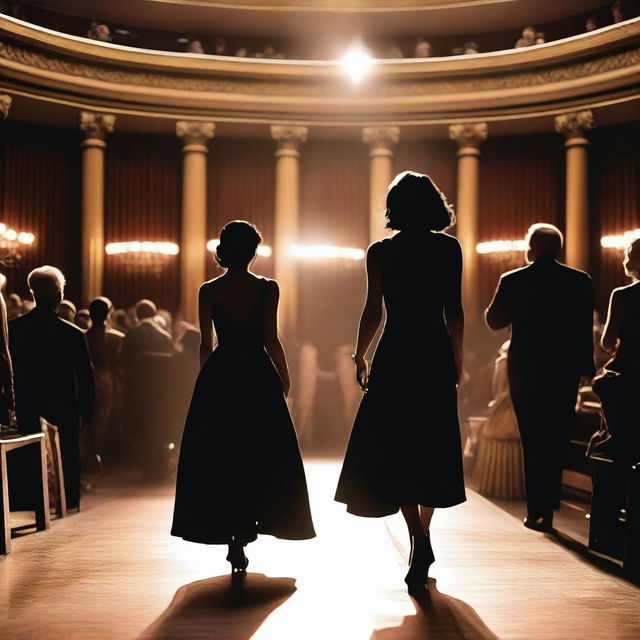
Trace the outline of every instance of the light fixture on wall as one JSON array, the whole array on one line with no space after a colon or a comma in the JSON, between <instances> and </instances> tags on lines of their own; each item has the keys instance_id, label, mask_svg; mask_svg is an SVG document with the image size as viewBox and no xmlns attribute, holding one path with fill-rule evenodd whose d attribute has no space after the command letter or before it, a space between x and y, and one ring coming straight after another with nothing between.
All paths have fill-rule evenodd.
<instances>
[{"instance_id":1,"label":"light fixture on wall","mask_svg":"<svg viewBox=\"0 0 640 640\"><path fill-rule=\"evenodd\" d=\"M118 258L128 271L149 272L159 276L167 260L179 253L179 246L171 242L129 241L127 242L118 242L110 243L105 246L105 254L112 256L117 256Z\"/></svg>"},{"instance_id":2,"label":"light fixture on wall","mask_svg":"<svg viewBox=\"0 0 640 640\"><path fill-rule=\"evenodd\" d=\"M12 228L8 228L6 224L0 222L0 264L7 267L13 267L20 264L22 257L22 251L33 245L35 241L35 234L28 232L19 232Z\"/></svg>"},{"instance_id":3,"label":"light fixture on wall","mask_svg":"<svg viewBox=\"0 0 640 640\"><path fill-rule=\"evenodd\" d=\"M290 247L289 252L292 257L303 259L333 259L362 260L365 256L365 251L359 248L343 247L332 245L307 245L295 244Z\"/></svg>"},{"instance_id":4,"label":"light fixture on wall","mask_svg":"<svg viewBox=\"0 0 640 640\"><path fill-rule=\"evenodd\" d=\"M512 252L524 252L527 248L527 244L525 240L498 240L494 241L490 241L478 243L476 246L477 253L482 254L507 253Z\"/></svg>"},{"instance_id":5,"label":"light fixture on wall","mask_svg":"<svg viewBox=\"0 0 640 640\"><path fill-rule=\"evenodd\" d=\"M353 46L344 54L340 61L340 64L343 70L355 84L359 84L375 64L373 59L362 46Z\"/></svg>"},{"instance_id":6,"label":"light fixture on wall","mask_svg":"<svg viewBox=\"0 0 640 640\"><path fill-rule=\"evenodd\" d=\"M626 249L632 242L640 237L640 229L633 229L635 230L628 231L623 234L603 236L601 239L600 243L603 248L608 248L620 250Z\"/></svg>"},{"instance_id":7,"label":"light fixture on wall","mask_svg":"<svg viewBox=\"0 0 640 640\"><path fill-rule=\"evenodd\" d=\"M257 248L256 252L258 256L264 257L268 257L272 255L272 250L270 246L261 244ZM220 239L212 239L207 242L206 249L213 254L220 243Z\"/></svg>"}]
</instances>

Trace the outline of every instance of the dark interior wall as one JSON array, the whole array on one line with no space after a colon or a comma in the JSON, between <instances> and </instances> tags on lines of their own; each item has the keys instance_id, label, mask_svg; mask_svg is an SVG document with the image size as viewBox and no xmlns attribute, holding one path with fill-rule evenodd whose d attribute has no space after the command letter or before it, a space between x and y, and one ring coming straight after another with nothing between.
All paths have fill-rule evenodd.
<instances>
[{"instance_id":1,"label":"dark interior wall","mask_svg":"<svg viewBox=\"0 0 640 640\"><path fill-rule=\"evenodd\" d=\"M0 220L10 228L36 234L35 244L23 251L23 260L20 266L0 269L7 277L7 292L18 292L23 298L28 296L26 277L31 269L46 263L61 268L67 279L66 296L76 301L80 288L80 147L81 137L79 131L21 124L9 121L0 123Z\"/></svg>"},{"instance_id":2,"label":"dark interior wall","mask_svg":"<svg viewBox=\"0 0 640 640\"><path fill-rule=\"evenodd\" d=\"M105 168L105 242L134 241L162 241L180 244L181 218L181 161L180 142L176 137L115 133L108 139ZM160 307L175 311L179 303L179 256L166 256L159 273L128 266L122 256L106 256L105 257L105 293L117 307L127 307L144 297L152 299Z\"/></svg>"}]
</instances>

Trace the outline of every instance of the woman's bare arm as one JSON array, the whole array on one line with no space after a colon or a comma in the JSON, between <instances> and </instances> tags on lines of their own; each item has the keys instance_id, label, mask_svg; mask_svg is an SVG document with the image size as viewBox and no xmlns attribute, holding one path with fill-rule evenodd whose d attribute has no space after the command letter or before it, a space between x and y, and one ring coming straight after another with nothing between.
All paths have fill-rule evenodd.
<instances>
[{"instance_id":1,"label":"woman's bare arm","mask_svg":"<svg viewBox=\"0 0 640 640\"><path fill-rule=\"evenodd\" d=\"M212 289L210 283L204 283L200 288L198 302L199 318L199 322L201 337L199 354L200 356L200 366L202 367L212 352L213 336L212 313Z\"/></svg>"},{"instance_id":2,"label":"woman's bare arm","mask_svg":"<svg viewBox=\"0 0 640 640\"><path fill-rule=\"evenodd\" d=\"M457 370L458 382L460 382L463 368L463 346L464 324L464 312L461 297L461 283L463 263L461 247L457 240L454 240L453 262L452 267L452 276L450 285L447 289L444 310L445 321L447 326L452 343Z\"/></svg>"},{"instance_id":3,"label":"woman's bare arm","mask_svg":"<svg viewBox=\"0 0 640 640\"><path fill-rule=\"evenodd\" d=\"M283 384L283 392L285 396L288 396L290 388L290 378L286 356L279 337L278 328L278 313L279 295L280 295L278 283L274 281L269 281L265 314L264 337L264 346L279 374Z\"/></svg>"},{"instance_id":4,"label":"woman's bare arm","mask_svg":"<svg viewBox=\"0 0 640 640\"><path fill-rule=\"evenodd\" d=\"M608 351L614 351L618 341L623 312L623 304L621 291L618 289L614 289L611 294L607 317L601 341L602 347Z\"/></svg>"},{"instance_id":5,"label":"woman's bare arm","mask_svg":"<svg viewBox=\"0 0 640 640\"><path fill-rule=\"evenodd\" d=\"M382 319L382 303L383 299L382 274L380 260L380 243L374 243L368 248L366 265L367 275L367 294L359 324L356 348L354 356L357 380L362 389L365 390L368 376L367 365L365 358L366 353L374 337Z\"/></svg>"}]
</instances>

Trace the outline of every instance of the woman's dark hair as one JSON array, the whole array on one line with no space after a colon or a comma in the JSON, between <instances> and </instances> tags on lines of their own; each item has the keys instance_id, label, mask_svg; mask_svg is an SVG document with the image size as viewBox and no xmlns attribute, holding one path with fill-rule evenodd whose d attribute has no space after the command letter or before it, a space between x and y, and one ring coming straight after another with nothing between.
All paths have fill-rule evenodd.
<instances>
[{"instance_id":1,"label":"woman's dark hair","mask_svg":"<svg viewBox=\"0 0 640 640\"><path fill-rule=\"evenodd\" d=\"M258 245L262 242L262 238L256 227L247 221L236 220L228 223L224 226L220 234L220 242L216 249L216 253L215 257L218 264L224 268L244 267L252 261L255 256Z\"/></svg>"},{"instance_id":2,"label":"woman's dark hair","mask_svg":"<svg viewBox=\"0 0 640 640\"><path fill-rule=\"evenodd\" d=\"M407 171L397 175L392 182L388 191L386 201L386 208L387 228L400 231L407 230L412 231L421 230L442 231L454 224L455 218L452 206L448 202L445 196L428 175Z\"/></svg>"}]
</instances>

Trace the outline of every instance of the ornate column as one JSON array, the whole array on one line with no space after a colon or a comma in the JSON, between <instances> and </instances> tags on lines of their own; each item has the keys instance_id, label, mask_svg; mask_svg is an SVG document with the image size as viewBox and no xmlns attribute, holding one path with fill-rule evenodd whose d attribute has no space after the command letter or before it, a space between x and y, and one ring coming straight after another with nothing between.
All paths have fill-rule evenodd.
<instances>
[{"instance_id":1,"label":"ornate column","mask_svg":"<svg viewBox=\"0 0 640 640\"><path fill-rule=\"evenodd\" d=\"M12 97L8 94L0 94L0 115L2 119L6 119L9 113L12 101Z\"/></svg>"},{"instance_id":2,"label":"ornate column","mask_svg":"<svg viewBox=\"0 0 640 640\"><path fill-rule=\"evenodd\" d=\"M370 161L369 202L370 206L369 229L369 241L373 242L380 239L386 235L385 226L383 215L385 208L385 200L388 187L393 177L393 147L399 142L400 129L396 126L388 127L364 127L363 132L363 141L370 146Z\"/></svg>"},{"instance_id":3,"label":"ornate column","mask_svg":"<svg viewBox=\"0 0 640 640\"><path fill-rule=\"evenodd\" d=\"M472 321L479 312L479 303L478 288L479 284L478 267L478 258L476 250L478 239L479 211L479 168L480 146L487 137L487 123L463 123L449 126L450 139L455 140L458 146L457 157L457 200L456 205L457 227L457 236L462 246L464 260L463 283L463 297L466 309Z\"/></svg>"},{"instance_id":4,"label":"ornate column","mask_svg":"<svg viewBox=\"0 0 640 640\"><path fill-rule=\"evenodd\" d=\"M589 110L559 115L555 119L555 131L564 135L566 152L565 250L566 262L571 266L588 272L589 266L589 203L588 180L588 148L589 142L586 136L586 132L593 127L593 113Z\"/></svg>"},{"instance_id":5,"label":"ornate column","mask_svg":"<svg viewBox=\"0 0 640 640\"><path fill-rule=\"evenodd\" d=\"M298 241L299 211L299 169L300 147L307 139L308 128L301 126L272 125L270 134L277 143L276 158L275 213L275 239L274 255L275 277L279 283L281 292L280 313L280 323L284 332L294 334L297 327L298 301L297 280L297 267L289 252L290 247Z\"/></svg>"},{"instance_id":6,"label":"ornate column","mask_svg":"<svg viewBox=\"0 0 640 640\"><path fill-rule=\"evenodd\" d=\"M103 294L104 254L104 153L106 146L105 139L107 134L114 131L115 115L81 111L80 116L80 127L85 136L82 145L82 275L81 300L83 304L87 304L95 297Z\"/></svg>"},{"instance_id":7,"label":"ornate column","mask_svg":"<svg viewBox=\"0 0 640 640\"><path fill-rule=\"evenodd\" d=\"M188 121L178 121L176 125L176 135L184 140L183 155L182 223L180 252L181 258L181 284L180 288L181 302L180 306L182 318L189 322L195 323L197 316L199 286L206 280L206 232L207 156L208 152L207 141L214 137L215 127L214 122Z\"/></svg>"}]
</instances>

